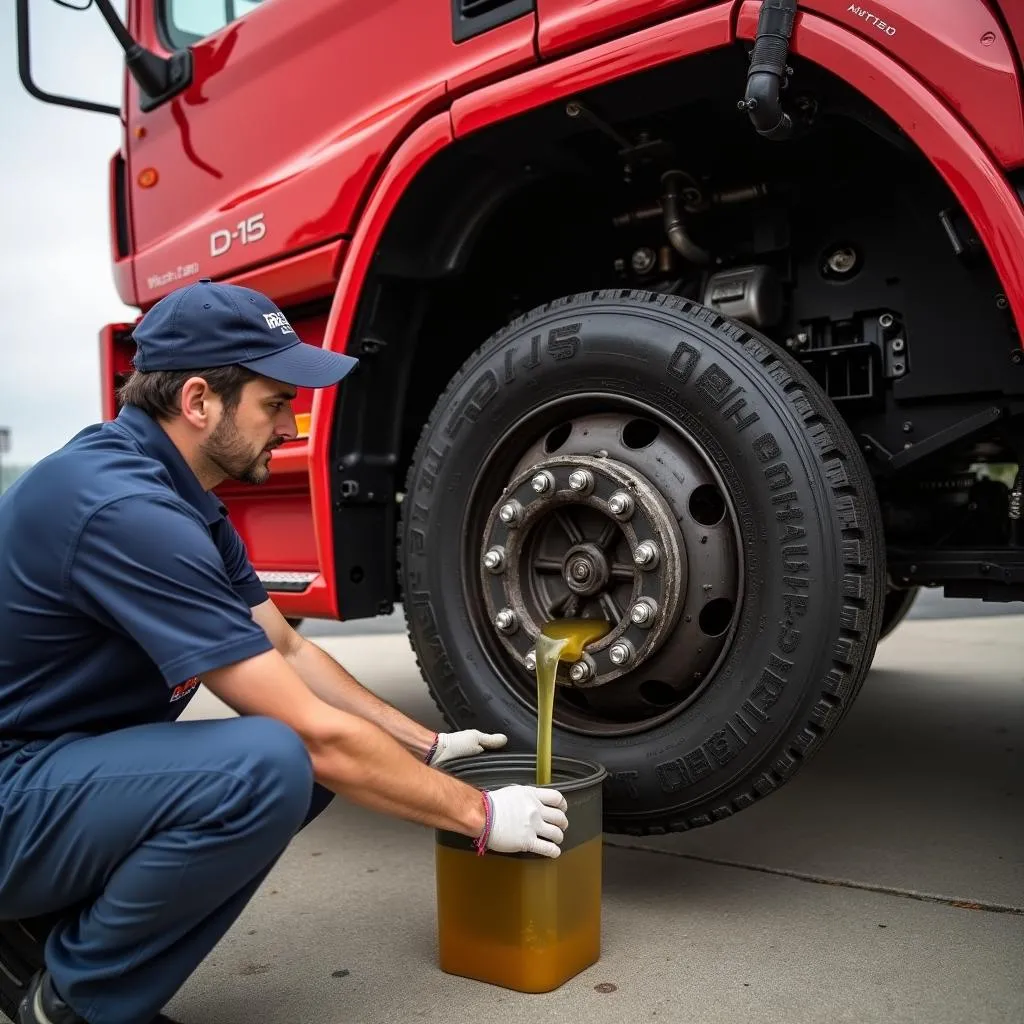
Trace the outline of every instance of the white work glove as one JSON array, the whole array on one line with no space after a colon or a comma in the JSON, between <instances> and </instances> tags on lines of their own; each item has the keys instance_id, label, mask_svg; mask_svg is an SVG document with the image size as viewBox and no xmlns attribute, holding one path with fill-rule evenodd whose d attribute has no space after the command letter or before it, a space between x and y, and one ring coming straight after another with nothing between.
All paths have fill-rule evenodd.
<instances>
[{"instance_id":1,"label":"white work glove","mask_svg":"<svg viewBox=\"0 0 1024 1024\"><path fill-rule=\"evenodd\" d=\"M511 785L485 794L485 801L489 806L488 820L483 832L476 842L478 853L488 849L503 853L529 852L556 859L561 853L560 847L568 821L566 816L567 804L562 794L552 789L518 785Z\"/></svg>"},{"instance_id":2,"label":"white work glove","mask_svg":"<svg viewBox=\"0 0 1024 1024\"><path fill-rule=\"evenodd\" d=\"M427 763L432 767L437 767L445 762L464 757L480 754L487 750L499 749L507 743L507 737L503 734L489 734L472 729L451 733L438 733L436 746Z\"/></svg>"}]
</instances>

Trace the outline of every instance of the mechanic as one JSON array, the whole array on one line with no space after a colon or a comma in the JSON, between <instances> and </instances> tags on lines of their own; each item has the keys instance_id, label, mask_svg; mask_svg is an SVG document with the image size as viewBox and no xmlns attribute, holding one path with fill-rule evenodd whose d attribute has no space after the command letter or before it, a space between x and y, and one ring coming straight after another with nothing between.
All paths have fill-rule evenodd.
<instances>
[{"instance_id":1,"label":"mechanic","mask_svg":"<svg viewBox=\"0 0 1024 1024\"><path fill-rule=\"evenodd\" d=\"M135 328L135 371L120 391L123 407L115 420L88 427L19 478L0 502L0 921L60 913L45 945L45 966L35 974L19 1011L19 1024L138 1024L165 1019L160 1011L236 920L296 832L318 815L335 794L378 812L475 838L477 851L527 851L557 857L567 823L565 799L554 789L512 785L486 794L436 769L452 759L500 748L507 737L470 730L438 735L367 691L319 647L300 637L271 603L223 506L210 492L226 479L258 484L269 478L272 449L297 434L292 405L298 387L321 388L341 382L358 360L302 342L278 307L260 292L203 280L160 299ZM239 714L228 719L175 722L202 683Z\"/></svg>"}]
</instances>

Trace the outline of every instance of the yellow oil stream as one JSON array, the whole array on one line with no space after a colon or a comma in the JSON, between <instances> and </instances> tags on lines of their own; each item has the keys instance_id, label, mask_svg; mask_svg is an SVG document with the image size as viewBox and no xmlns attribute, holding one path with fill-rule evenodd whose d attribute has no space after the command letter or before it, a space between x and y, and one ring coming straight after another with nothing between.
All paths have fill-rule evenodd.
<instances>
[{"instance_id":1,"label":"yellow oil stream","mask_svg":"<svg viewBox=\"0 0 1024 1024\"><path fill-rule=\"evenodd\" d=\"M553 705L558 661L575 662L581 657L586 646L604 636L611 627L611 623L598 619L555 619L545 624L535 645L538 713L537 736L536 785L548 785L551 781L552 735Z\"/></svg>"}]
</instances>

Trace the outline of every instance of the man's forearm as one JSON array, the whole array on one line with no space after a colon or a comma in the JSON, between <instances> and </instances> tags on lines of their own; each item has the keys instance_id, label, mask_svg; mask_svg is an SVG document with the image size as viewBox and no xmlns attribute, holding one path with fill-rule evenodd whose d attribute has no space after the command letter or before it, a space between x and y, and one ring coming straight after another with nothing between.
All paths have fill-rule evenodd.
<instances>
[{"instance_id":1,"label":"man's forearm","mask_svg":"<svg viewBox=\"0 0 1024 1024\"><path fill-rule=\"evenodd\" d=\"M327 653L310 641L304 639L286 658L292 667L314 693L327 703L376 724L419 758L425 758L435 738L434 732L414 721L364 687Z\"/></svg>"},{"instance_id":2,"label":"man's forearm","mask_svg":"<svg viewBox=\"0 0 1024 1024\"><path fill-rule=\"evenodd\" d=\"M310 740L309 745L315 777L320 783L351 801L376 812L389 814L430 827L454 831L470 837L478 836L487 822L480 793L475 788L420 763L382 730L357 718Z\"/></svg>"},{"instance_id":3,"label":"man's forearm","mask_svg":"<svg viewBox=\"0 0 1024 1024\"><path fill-rule=\"evenodd\" d=\"M426 765L381 728L361 717L326 706L282 659L277 649L203 674L209 689L240 715L264 715L286 724L299 736L309 754L315 779L332 791L361 806L435 828L458 832L469 837L478 837L488 823L480 790Z\"/></svg>"}]
</instances>

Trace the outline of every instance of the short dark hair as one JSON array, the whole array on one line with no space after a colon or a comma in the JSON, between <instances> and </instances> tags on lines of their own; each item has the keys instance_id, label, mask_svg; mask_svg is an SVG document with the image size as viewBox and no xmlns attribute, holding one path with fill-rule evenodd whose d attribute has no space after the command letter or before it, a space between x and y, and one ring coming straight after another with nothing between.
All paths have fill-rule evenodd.
<instances>
[{"instance_id":1,"label":"short dark hair","mask_svg":"<svg viewBox=\"0 0 1024 1024\"><path fill-rule=\"evenodd\" d=\"M145 372L134 370L118 390L117 395L121 404L137 407L156 419L170 419L180 413L180 393L185 381L194 376L201 376L222 400L228 413L232 412L238 405L244 385L258 378L258 374L237 364L208 369L155 371Z\"/></svg>"}]
</instances>

